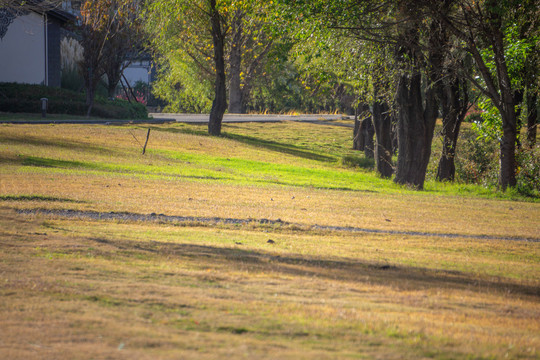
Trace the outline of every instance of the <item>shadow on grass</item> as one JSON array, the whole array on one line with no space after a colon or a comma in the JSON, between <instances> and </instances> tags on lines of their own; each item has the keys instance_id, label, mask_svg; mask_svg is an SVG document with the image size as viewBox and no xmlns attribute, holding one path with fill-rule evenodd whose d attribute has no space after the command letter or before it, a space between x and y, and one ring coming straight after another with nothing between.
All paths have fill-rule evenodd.
<instances>
[{"instance_id":1,"label":"shadow on grass","mask_svg":"<svg viewBox=\"0 0 540 360\"><path fill-rule=\"evenodd\" d=\"M75 200L74 199L54 197L39 195L0 195L0 201L45 201L57 202L80 203L85 203L85 201Z\"/></svg>"},{"instance_id":2,"label":"shadow on grass","mask_svg":"<svg viewBox=\"0 0 540 360\"><path fill-rule=\"evenodd\" d=\"M324 162L334 162L335 158L329 156L318 154L314 152L305 150L299 147L293 145L281 143L273 141L265 140L258 138L250 136L226 133L224 133L223 137L237 141L246 144L265 148L269 150L286 154L307 159L319 161Z\"/></svg>"},{"instance_id":3,"label":"shadow on grass","mask_svg":"<svg viewBox=\"0 0 540 360\"><path fill-rule=\"evenodd\" d=\"M10 144L8 143L13 143L27 145L37 146L56 147L68 150L76 150L89 151L94 152L100 154L105 154L109 155L116 152L110 148L105 148L85 143L76 142L72 141L59 141L51 140L43 138L26 135L24 137L10 136L5 134L0 136L0 142Z\"/></svg>"},{"instance_id":4,"label":"shadow on grass","mask_svg":"<svg viewBox=\"0 0 540 360\"><path fill-rule=\"evenodd\" d=\"M265 148L269 150L303 158L313 160L325 162L333 162L336 160L334 157L318 154L314 152L303 149L297 146L273 141L266 140L250 136L227 133L223 133L221 137L233 140L250 145ZM171 128L151 127L152 130L165 132L178 133L201 136L211 136L205 131L201 130L185 129Z\"/></svg>"},{"instance_id":5,"label":"shadow on grass","mask_svg":"<svg viewBox=\"0 0 540 360\"><path fill-rule=\"evenodd\" d=\"M357 282L386 286L406 291L441 289L442 290L455 289L482 292L494 292L527 296L536 298L540 297L540 288L534 286L510 282L504 279L485 279L461 272L383 264L351 259L327 259L295 254L285 256L275 255L261 251L245 250L238 248L227 248L189 244L174 244L156 241L149 242L102 239L94 238L90 240L103 246L101 256L121 256L146 255L168 258L174 257L201 262L207 262L209 266L221 266L228 269L236 269L243 272L248 267L250 272L267 273L279 273L291 276L310 278L320 278L340 281Z\"/></svg>"},{"instance_id":6,"label":"shadow on grass","mask_svg":"<svg viewBox=\"0 0 540 360\"><path fill-rule=\"evenodd\" d=\"M94 164L81 162L77 161L71 161L31 156L24 156L20 155L14 156L0 156L0 164L13 165L31 166L51 168L79 168L98 169L98 166Z\"/></svg>"},{"instance_id":7,"label":"shadow on grass","mask_svg":"<svg viewBox=\"0 0 540 360\"><path fill-rule=\"evenodd\" d=\"M80 168L97 169L100 167L96 165L91 163L75 161L62 160L56 159L35 157L31 156L23 156L21 165L26 166L46 167L55 168Z\"/></svg>"}]
</instances>

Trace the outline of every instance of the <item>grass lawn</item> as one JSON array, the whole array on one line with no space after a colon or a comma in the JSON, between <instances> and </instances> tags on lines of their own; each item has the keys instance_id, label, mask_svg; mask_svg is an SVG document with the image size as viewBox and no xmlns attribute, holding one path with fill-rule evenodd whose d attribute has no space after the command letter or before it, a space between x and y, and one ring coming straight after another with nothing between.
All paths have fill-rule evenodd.
<instances>
[{"instance_id":1,"label":"grass lawn","mask_svg":"<svg viewBox=\"0 0 540 360\"><path fill-rule=\"evenodd\" d=\"M56 125L0 125L0 358L15 359L350 359L539 359L540 350L540 202L471 185L426 183L426 191L417 192L376 177L370 170L342 165L343 157L362 157L351 150L352 129L335 126L287 122L260 124L224 124L224 137L214 138L205 135L206 126L181 124L140 126ZM176 223L156 220L68 218L51 211L65 209L83 212L153 214L252 220L240 223L195 220ZM152 128L145 156L141 152L148 127ZM347 232L346 226L375 231ZM22 214L20 210L39 210L32 214Z\"/></svg>"}]
</instances>

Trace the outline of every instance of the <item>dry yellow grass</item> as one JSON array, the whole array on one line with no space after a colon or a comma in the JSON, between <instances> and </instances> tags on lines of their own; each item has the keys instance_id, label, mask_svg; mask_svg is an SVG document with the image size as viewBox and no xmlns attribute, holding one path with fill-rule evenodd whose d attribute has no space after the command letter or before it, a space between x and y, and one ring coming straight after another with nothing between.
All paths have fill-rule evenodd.
<instances>
[{"instance_id":1,"label":"dry yellow grass","mask_svg":"<svg viewBox=\"0 0 540 360\"><path fill-rule=\"evenodd\" d=\"M331 359L354 358L381 359L447 359L538 358L540 349L540 242L460 238L306 230L308 225L352 226L371 229L539 238L539 204L411 192L390 185L389 190L351 191L212 179L169 175L173 166L195 171L222 167L223 173L232 169L210 160L219 157L325 169L337 168L333 163L309 158L306 148L285 153L231 139L217 139L181 133L179 127L156 129L151 136L151 151L144 158L131 133L141 137L143 130L126 127L75 126L0 126L0 248L0 359L223 359ZM73 220L47 214L20 215L15 210L40 208L149 213L189 216L280 219L303 226L223 225L200 226L136 222ZM179 154L193 154L211 159L197 164L174 158ZM52 160L41 165L23 163L28 156ZM310 124L288 124L296 132L310 130ZM253 134L264 133L264 126L254 125ZM250 124L235 128L248 133ZM93 168L82 164L106 164ZM272 124L269 131L277 131L278 125Z\"/></svg>"},{"instance_id":2,"label":"dry yellow grass","mask_svg":"<svg viewBox=\"0 0 540 360\"><path fill-rule=\"evenodd\" d=\"M467 234L531 237L538 237L539 232L540 206L534 203L518 203L506 201L487 201L483 199L403 194L384 194L282 187L262 187L202 182L133 179L122 175L114 176L26 173L3 174L0 192L6 194L38 194L81 201L78 203L50 203L21 201L9 203L20 208L42 206L49 208L66 208L103 211L125 211L141 213L163 213L168 215L282 219L291 222L338 226L352 226L365 228Z\"/></svg>"},{"instance_id":3,"label":"dry yellow grass","mask_svg":"<svg viewBox=\"0 0 540 360\"><path fill-rule=\"evenodd\" d=\"M466 358L471 354L480 357L536 358L539 329L538 278L513 280L500 274L483 273L483 266L470 264L472 271L464 265L463 253L486 253L482 258L513 269L514 275L521 277L528 267L538 275L538 246L500 242L497 249L473 241L465 250L448 243L438 247L435 240L406 239L378 236L347 236L343 239L324 236L222 229L170 227L161 225L101 223L18 217L6 209L2 213L2 252L0 264L2 279L0 314L2 334L0 353L13 359L50 358L223 358L343 358L362 354L368 358ZM536 254L529 263L519 259L526 247ZM392 251L393 239L402 247L411 246L410 251ZM413 258L423 256L430 257L431 263L423 266ZM518 260L507 259L505 253L514 255ZM265 242L270 237L276 240L275 245ZM346 242L350 249L340 249Z\"/></svg>"}]
</instances>

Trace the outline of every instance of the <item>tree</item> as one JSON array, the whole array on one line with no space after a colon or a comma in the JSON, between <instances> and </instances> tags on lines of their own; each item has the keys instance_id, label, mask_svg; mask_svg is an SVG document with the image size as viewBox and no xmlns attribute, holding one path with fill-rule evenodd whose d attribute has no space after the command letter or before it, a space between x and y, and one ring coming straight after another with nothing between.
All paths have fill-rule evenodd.
<instances>
[{"instance_id":1,"label":"tree","mask_svg":"<svg viewBox=\"0 0 540 360\"><path fill-rule=\"evenodd\" d=\"M360 12L349 13L337 21L330 12L335 4L324 6L321 1L319 8L315 3L306 4L303 10L310 15L301 14L305 21L299 25L300 40L295 50L301 54L297 58L303 61L303 69L326 82L331 82L348 87L354 98L362 99L359 104L354 104L357 108L355 126L353 134L353 150L363 150L367 158L375 158L377 171L383 177L391 177L393 173L392 156L393 152L392 139L392 108L395 74L393 70L392 45L365 39L362 31L356 32L357 21L363 21L355 16L360 16ZM376 139L375 144L373 140L374 134Z\"/></svg>"},{"instance_id":2,"label":"tree","mask_svg":"<svg viewBox=\"0 0 540 360\"><path fill-rule=\"evenodd\" d=\"M162 67L158 88L158 94L180 99L184 103L193 102L193 107L183 103L180 107L189 107L202 110L210 109L209 133L219 136L223 113L227 108L227 97L229 101L229 112L243 113L248 103L254 81L264 66L266 57L272 47L273 41L265 26L265 13L266 5L262 2L224 0L176 1L156 0L149 5L147 13L149 20L146 27L155 35L152 44L159 56ZM209 107L208 95L213 99Z\"/></svg>"},{"instance_id":3,"label":"tree","mask_svg":"<svg viewBox=\"0 0 540 360\"><path fill-rule=\"evenodd\" d=\"M25 11L34 10L39 11L48 10L52 10L58 8L62 5L63 0L45 0L39 1L17 0L0 0L0 7L5 7L15 9L21 11Z\"/></svg>"},{"instance_id":4,"label":"tree","mask_svg":"<svg viewBox=\"0 0 540 360\"><path fill-rule=\"evenodd\" d=\"M443 78L438 88L442 111L442 128L441 132L442 138L442 152L438 164L436 177L438 181L454 181L456 169L455 166L455 158L456 154L458 137L460 132L461 125L469 108L469 82L462 78L452 69L445 66L443 70ZM467 66L462 62L463 67Z\"/></svg>"},{"instance_id":5,"label":"tree","mask_svg":"<svg viewBox=\"0 0 540 360\"><path fill-rule=\"evenodd\" d=\"M81 37L81 45L83 48L83 57L79 64L80 70L83 76L86 93L87 116L90 116L93 107L96 89L99 81L104 73L102 65L105 43L110 31L115 15L108 0L103 0L95 1L86 0L81 6L80 24L79 29Z\"/></svg>"},{"instance_id":6,"label":"tree","mask_svg":"<svg viewBox=\"0 0 540 360\"><path fill-rule=\"evenodd\" d=\"M210 135L219 136L221 132L222 119L227 107L225 63L225 34L227 30L227 21L220 12L220 10L217 5L216 0L209 0L209 12L211 23L211 32L214 48L214 58L216 74L215 75L215 96L210 114L208 129Z\"/></svg>"},{"instance_id":7,"label":"tree","mask_svg":"<svg viewBox=\"0 0 540 360\"><path fill-rule=\"evenodd\" d=\"M118 84L126 67L129 66L128 57L138 53L142 46L144 37L142 26L142 20L140 16L141 6L138 0L122 1L110 4L115 8L116 15L111 25L110 36L107 37L103 50L102 67L108 81L108 94L109 98L113 98Z\"/></svg>"},{"instance_id":8,"label":"tree","mask_svg":"<svg viewBox=\"0 0 540 360\"><path fill-rule=\"evenodd\" d=\"M111 77L108 82L112 84L120 76L126 51L133 43L132 33L138 25L137 14L139 4L137 0L86 0L81 5L80 24L78 28L83 49L83 57L78 66L83 76L86 90L87 117L91 115L97 86L104 74L108 71Z\"/></svg>"},{"instance_id":9,"label":"tree","mask_svg":"<svg viewBox=\"0 0 540 360\"><path fill-rule=\"evenodd\" d=\"M228 51L229 105L228 109L229 113L244 113L247 105L254 82L265 65L269 51L272 49L274 42L269 30L265 19L268 8L266 3L243 2L241 6L237 6L231 22L231 29L229 39Z\"/></svg>"},{"instance_id":10,"label":"tree","mask_svg":"<svg viewBox=\"0 0 540 360\"><path fill-rule=\"evenodd\" d=\"M178 90L183 90L189 85L188 81L200 83L202 79L213 87L213 99L209 117L208 132L212 135L220 135L223 115L227 108L225 49L226 43L226 37L230 27L231 15L234 11L234 2L225 0L200 0L196 1L176 0L156 0L149 3L146 14L148 31L153 34L152 46L161 56L165 57L166 69L172 69L176 62L180 65L180 73L192 76L177 80L181 81ZM195 86L196 90L202 90L200 86ZM195 92L191 97L197 97ZM203 71L205 76L200 76Z\"/></svg>"},{"instance_id":11,"label":"tree","mask_svg":"<svg viewBox=\"0 0 540 360\"><path fill-rule=\"evenodd\" d=\"M463 48L472 56L481 81L471 75L469 79L491 102L499 112L502 122L502 136L500 140L500 160L499 185L503 190L516 185L516 141L518 134L518 126L516 108L518 104L507 58L507 40L504 35L512 24L512 16L516 14L516 9L522 11L521 19L532 19L531 14L538 11L534 0L525 2L514 0L499 1L493 0L475 1L461 0L456 2L456 11L448 12L441 12L439 8L434 13L463 44Z\"/></svg>"},{"instance_id":12,"label":"tree","mask_svg":"<svg viewBox=\"0 0 540 360\"><path fill-rule=\"evenodd\" d=\"M421 19L415 17L410 20L404 20L412 16L412 9L405 4L401 4L401 15L404 21L401 27L399 38L400 46L397 50L397 57L403 68L398 81L396 99L398 110L398 158L396 170L395 182L399 184L406 184L419 189L423 189L427 167L431 153L431 147L436 119L438 114L438 105L435 90L432 84L438 78L436 62L438 55L432 46L428 55L431 67L426 77L422 77L422 56L420 42L420 25ZM430 32L429 39L430 43L434 41L436 35ZM427 79L430 83L423 85L423 79ZM426 90L422 95L423 86Z\"/></svg>"}]
</instances>

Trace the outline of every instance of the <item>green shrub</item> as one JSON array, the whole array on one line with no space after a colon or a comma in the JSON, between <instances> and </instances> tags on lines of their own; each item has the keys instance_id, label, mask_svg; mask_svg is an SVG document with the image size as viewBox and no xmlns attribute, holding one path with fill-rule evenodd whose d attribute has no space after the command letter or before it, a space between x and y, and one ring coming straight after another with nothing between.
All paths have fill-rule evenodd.
<instances>
[{"instance_id":1,"label":"green shrub","mask_svg":"<svg viewBox=\"0 0 540 360\"><path fill-rule=\"evenodd\" d=\"M65 67L63 70L62 68L61 81L61 88L78 92L82 91L84 88L84 79L80 74L76 66Z\"/></svg>"},{"instance_id":2,"label":"green shrub","mask_svg":"<svg viewBox=\"0 0 540 360\"><path fill-rule=\"evenodd\" d=\"M517 183L516 189L519 193L526 196L539 197L540 195L540 147L538 144L536 147L530 148L522 148L517 151L516 158L518 166L516 177Z\"/></svg>"},{"instance_id":3,"label":"green shrub","mask_svg":"<svg viewBox=\"0 0 540 360\"><path fill-rule=\"evenodd\" d=\"M496 186L498 182L499 152L498 143L492 139L475 138L473 133L459 146L459 153L457 154L455 163L456 167L456 177L458 181L466 183L477 184L485 186Z\"/></svg>"},{"instance_id":4,"label":"green shrub","mask_svg":"<svg viewBox=\"0 0 540 360\"><path fill-rule=\"evenodd\" d=\"M64 89L47 87L40 85L33 85L9 83L0 83L0 111L9 112L40 113L41 109L40 99L44 97L49 98L48 107L48 112L53 114L86 115L87 109L85 95L77 92ZM145 105L119 100L108 100L98 95L95 100L91 115L97 117L122 119L147 118L148 116Z\"/></svg>"},{"instance_id":5,"label":"green shrub","mask_svg":"<svg viewBox=\"0 0 540 360\"><path fill-rule=\"evenodd\" d=\"M498 183L500 152L499 144L495 139L479 138L470 137L460 145L458 156L456 158L456 174L457 180L464 183L477 184L487 187L497 187ZM515 189L512 190L522 195L530 197L540 197L540 144L533 148L521 148L517 150L516 155L517 168L516 179L517 183Z\"/></svg>"},{"instance_id":6,"label":"green shrub","mask_svg":"<svg viewBox=\"0 0 540 360\"><path fill-rule=\"evenodd\" d=\"M344 155L341 160L341 164L344 166L353 168L358 167L365 169L372 170L374 169L375 164L375 160L371 158L367 158L363 156L351 155Z\"/></svg>"}]
</instances>

